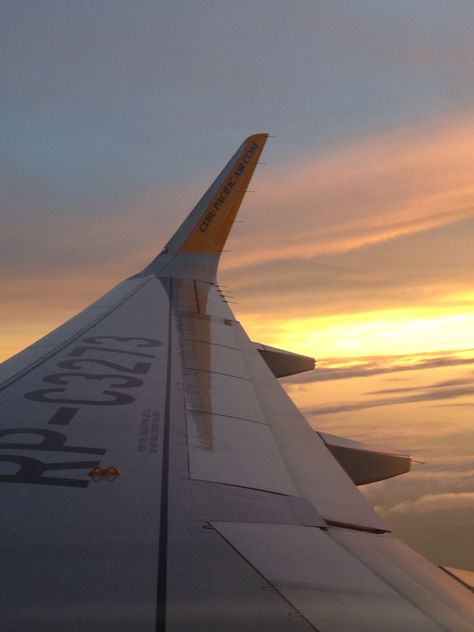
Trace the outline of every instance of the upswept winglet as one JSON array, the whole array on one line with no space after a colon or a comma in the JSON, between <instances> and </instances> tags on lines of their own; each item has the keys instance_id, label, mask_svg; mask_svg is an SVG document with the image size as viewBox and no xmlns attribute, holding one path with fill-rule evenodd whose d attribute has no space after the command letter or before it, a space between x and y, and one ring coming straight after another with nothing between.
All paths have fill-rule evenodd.
<instances>
[{"instance_id":1,"label":"upswept winglet","mask_svg":"<svg viewBox=\"0 0 474 632\"><path fill-rule=\"evenodd\" d=\"M245 140L200 200L160 254L154 259L143 272L147 274L152 273L162 276L197 279L209 282L215 281L218 263L222 251L266 141L268 134L253 134Z\"/></svg>"}]
</instances>

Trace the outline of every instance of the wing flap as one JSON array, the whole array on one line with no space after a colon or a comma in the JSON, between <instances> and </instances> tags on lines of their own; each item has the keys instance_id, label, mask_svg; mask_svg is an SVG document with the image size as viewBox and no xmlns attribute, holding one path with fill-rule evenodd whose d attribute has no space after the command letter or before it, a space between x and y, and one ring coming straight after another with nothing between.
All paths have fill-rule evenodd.
<instances>
[{"instance_id":1,"label":"wing flap","mask_svg":"<svg viewBox=\"0 0 474 632\"><path fill-rule=\"evenodd\" d=\"M441 628L453 632L470 632L474 618L474 603L471 594L440 569L405 544L388 534L377 535L342 529L330 529L330 536L347 551L411 602L428 617L437 622Z\"/></svg>"},{"instance_id":2,"label":"wing flap","mask_svg":"<svg viewBox=\"0 0 474 632\"><path fill-rule=\"evenodd\" d=\"M365 632L369 630L384 630L388 632L399 632L403 630L422 632L441 632L441 628L400 593L385 582L362 562L350 554L325 532L319 528L284 525L237 523L213 523L213 527L255 568L288 600L293 607L321 632Z\"/></svg>"}]
</instances>

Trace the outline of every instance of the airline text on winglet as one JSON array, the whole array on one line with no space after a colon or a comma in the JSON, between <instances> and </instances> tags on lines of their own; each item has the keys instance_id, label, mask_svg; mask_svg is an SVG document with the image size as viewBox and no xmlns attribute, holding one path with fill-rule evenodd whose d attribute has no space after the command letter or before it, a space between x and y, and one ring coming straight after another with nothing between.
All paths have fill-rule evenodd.
<instances>
[{"instance_id":1,"label":"airline text on winglet","mask_svg":"<svg viewBox=\"0 0 474 632\"><path fill-rule=\"evenodd\" d=\"M225 201L229 195L232 189L237 184L236 179L241 176L252 157L259 146L257 142L254 142L248 149L237 166L232 175L227 181L225 185L216 197L211 209L206 213L201 222L199 229L202 233L206 231L216 216L221 206Z\"/></svg>"}]
</instances>

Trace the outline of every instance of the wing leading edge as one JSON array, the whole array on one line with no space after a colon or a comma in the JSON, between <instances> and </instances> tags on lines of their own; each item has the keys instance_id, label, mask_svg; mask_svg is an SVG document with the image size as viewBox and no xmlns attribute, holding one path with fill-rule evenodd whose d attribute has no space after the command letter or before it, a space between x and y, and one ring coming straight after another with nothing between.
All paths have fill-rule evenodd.
<instances>
[{"instance_id":1,"label":"wing leading edge","mask_svg":"<svg viewBox=\"0 0 474 632\"><path fill-rule=\"evenodd\" d=\"M269 631L317 630L331 632L473 630L472 592L393 538L320 437L309 426L282 389L258 347L248 337L214 284L219 257L267 137L259 133L246 139L159 256L144 271L123 282L76 317L3 365L3 416L0 431L0 468L2 527L2 622L10 632L67 629L74 632L96 629L107 632L202 630L239 632L250 629Z\"/></svg>"}]
</instances>

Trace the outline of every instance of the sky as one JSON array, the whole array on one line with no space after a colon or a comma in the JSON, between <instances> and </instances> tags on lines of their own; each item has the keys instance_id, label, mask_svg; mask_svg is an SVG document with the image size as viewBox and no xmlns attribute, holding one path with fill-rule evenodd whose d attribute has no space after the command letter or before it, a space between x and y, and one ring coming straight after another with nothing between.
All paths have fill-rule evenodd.
<instances>
[{"instance_id":1,"label":"sky","mask_svg":"<svg viewBox=\"0 0 474 632\"><path fill-rule=\"evenodd\" d=\"M471 0L381 3L377 0L295 0L103 1L0 0L0 149L1 267L0 359L6 359L75 314L119 281L143 268L159 251L243 139L254 131L272 134L259 167L222 261L220 280L235 295L235 313L255 340L317 357L317 371L285 380L285 387L315 428L404 451L425 462L410 474L363 489L397 534L438 563L474 569L474 471L473 392L474 268L474 42L472 38L474 6Z\"/></svg>"}]
</instances>

